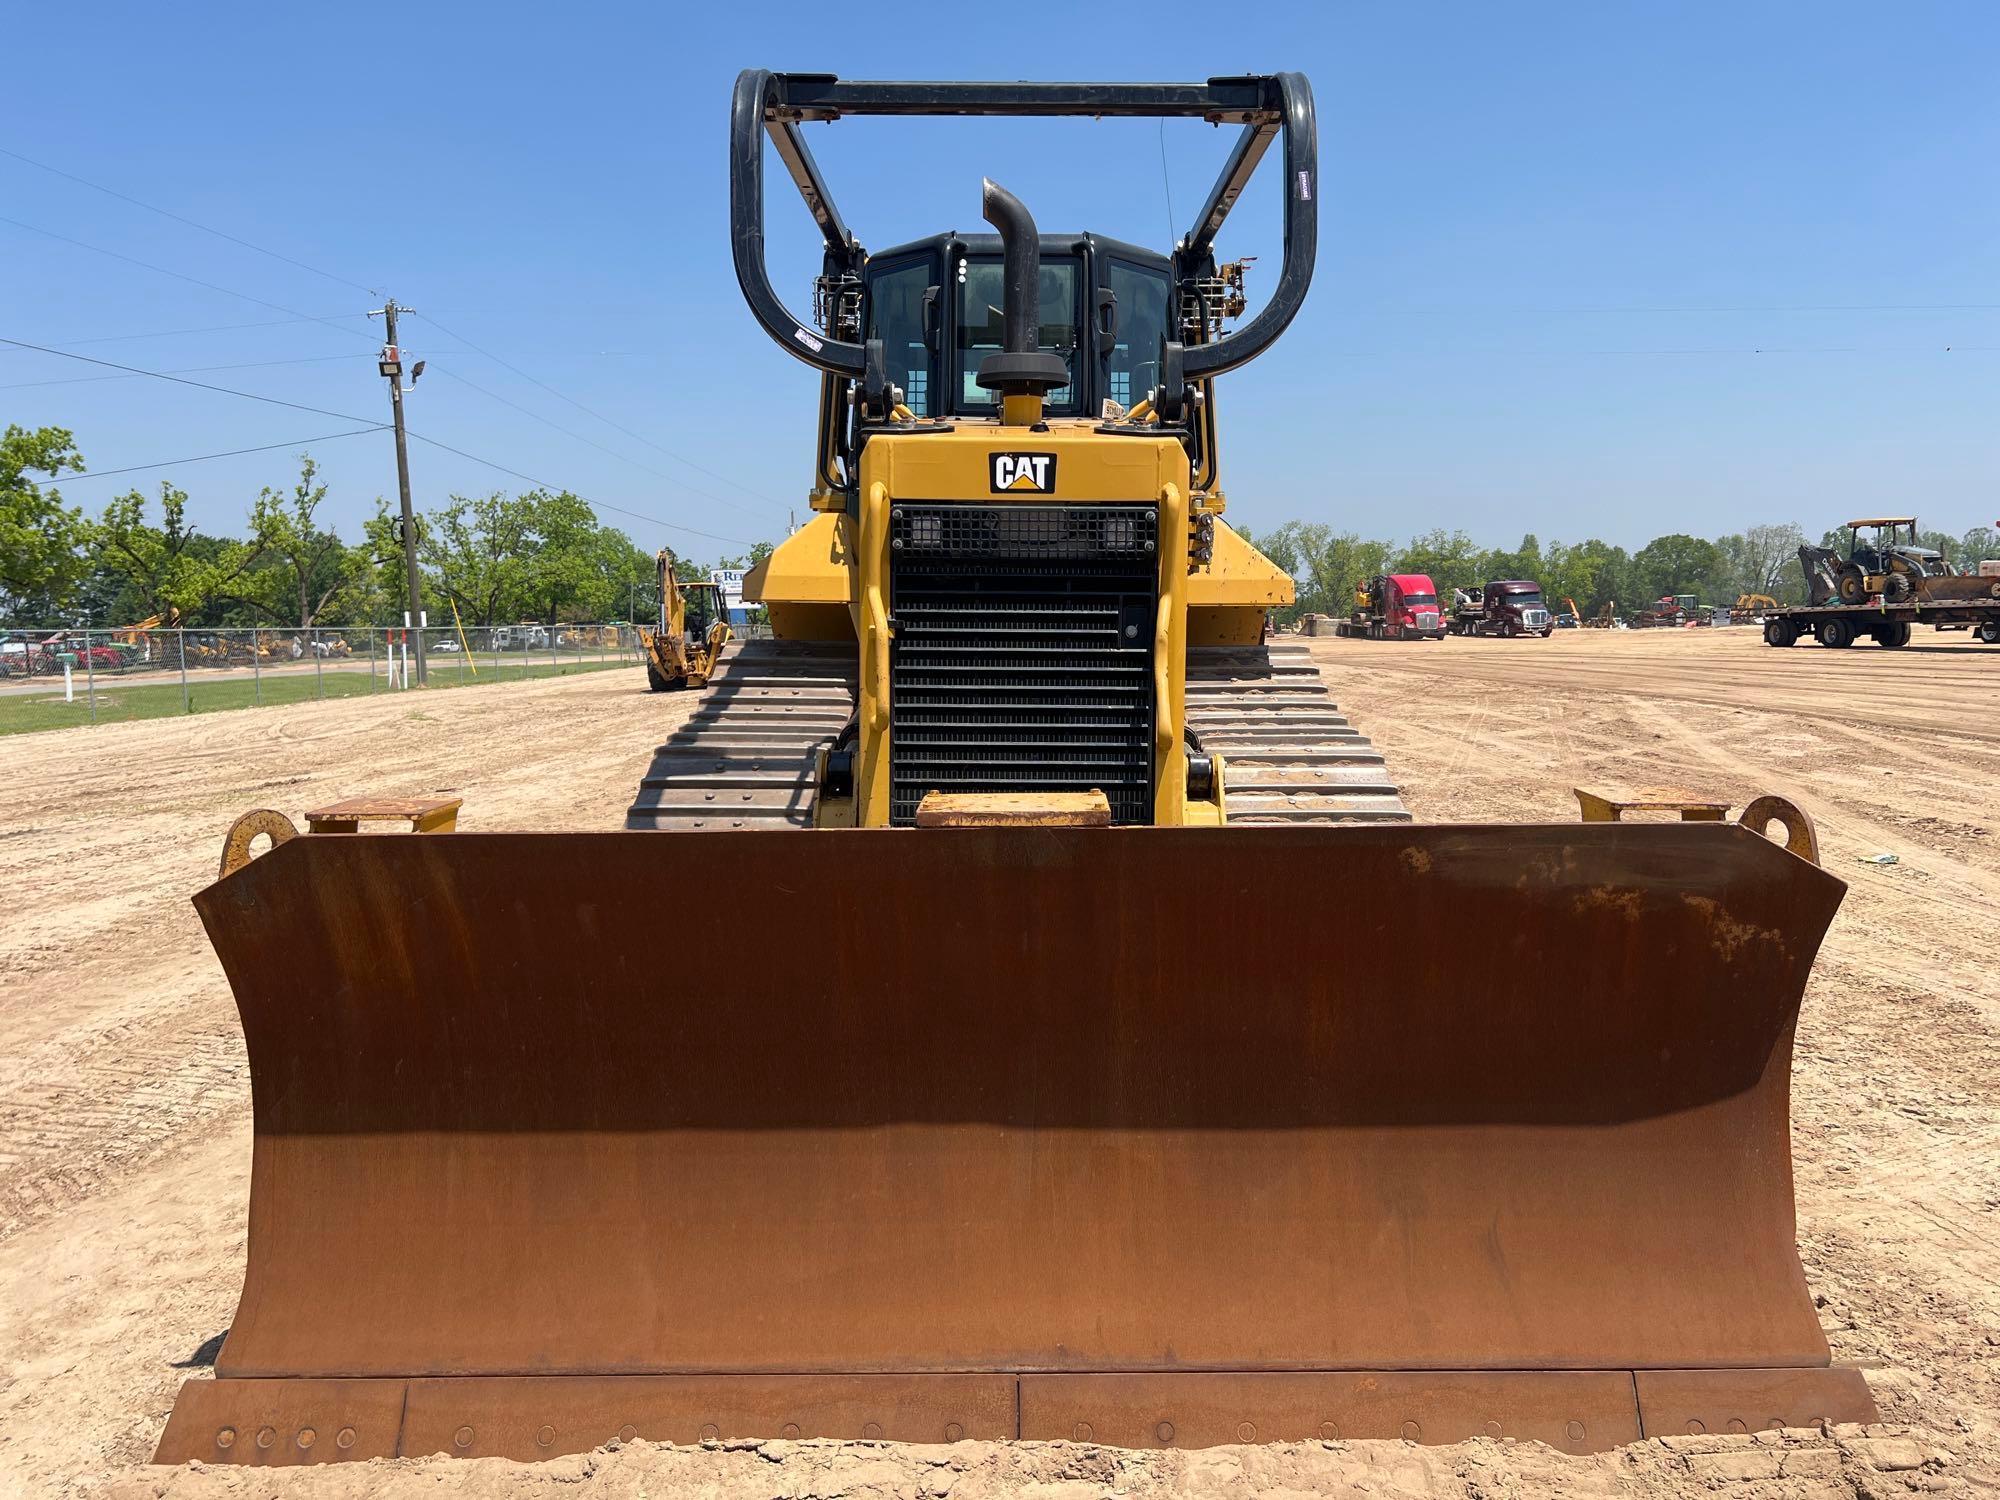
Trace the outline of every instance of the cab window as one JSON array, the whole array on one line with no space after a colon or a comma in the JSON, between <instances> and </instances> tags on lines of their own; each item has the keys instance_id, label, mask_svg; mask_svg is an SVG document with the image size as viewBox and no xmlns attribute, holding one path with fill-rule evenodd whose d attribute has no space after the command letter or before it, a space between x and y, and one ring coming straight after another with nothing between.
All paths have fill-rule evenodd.
<instances>
[{"instance_id":1,"label":"cab window","mask_svg":"<svg viewBox=\"0 0 2000 1500\"><path fill-rule=\"evenodd\" d=\"M917 416L934 416L930 383L930 355L924 339L924 294L932 283L931 262L925 258L871 274L866 338L883 340L890 380L904 389L907 407Z\"/></svg>"},{"instance_id":2,"label":"cab window","mask_svg":"<svg viewBox=\"0 0 2000 1500\"><path fill-rule=\"evenodd\" d=\"M1004 279L999 258L968 258L963 265L964 278L958 285L956 344L956 411L988 411L998 408L999 396L978 386L977 376L984 357L1003 350ZM1074 414L1077 337L1078 269L1077 261L1044 259L1039 269L1040 316L1039 349L1062 356L1072 375L1071 383L1049 393L1044 408L1052 415Z\"/></svg>"},{"instance_id":3,"label":"cab window","mask_svg":"<svg viewBox=\"0 0 2000 1500\"><path fill-rule=\"evenodd\" d=\"M1161 347L1167 331L1167 273L1111 258L1106 282L1115 299L1116 321L1115 343L1109 359L1107 396L1127 409L1158 386Z\"/></svg>"}]
</instances>

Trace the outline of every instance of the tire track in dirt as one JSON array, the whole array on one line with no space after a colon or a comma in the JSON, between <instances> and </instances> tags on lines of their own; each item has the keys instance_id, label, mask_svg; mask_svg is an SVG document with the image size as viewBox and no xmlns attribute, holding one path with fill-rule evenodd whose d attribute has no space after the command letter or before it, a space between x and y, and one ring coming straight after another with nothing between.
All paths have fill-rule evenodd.
<instances>
[{"instance_id":1,"label":"tire track in dirt","mask_svg":"<svg viewBox=\"0 0 2000 1500\"><path fill-rule=\"evenodd\" d=\"M236 1011L188 897L213 875L214 852L231 817L251 806L274 803L289 813L366 788L371 767L403 763L463 768L467 825L615 827L646 762L645 749L693 705L633 691L638 675L605 673L424 702L359 699L217 714L163 724L106 726L94 733L169 740L176 748L126 761L90 753L86 768L60 777L61 796L50 797L31 780L0 790L0 818L31 808L40 833L24 845L18 866L0 841L0 884L28 894L0 909L0 1243L205 1139L215 1125L244 1117L249 1101L247 1066ZM543 750L521 750L489 730L493 720L519 727L524 707L545 710ZM435 722L429 755L408 745L413 713ZM95 742L29 748L56 762ZM549 788L551 771L575 778L568 792ZM373 782L383 790L415 790L404 777Z\"/></svg>"},{"instance_id":2,"label":"tire track in dirt","mask_svg":"<svg viewBox=\"0 0 2000 1500\"><path fill-rule=\"evenodd\" d=\"M172 1151L194 1143L215 1120L241 1115L249 1100L248 1066L236 1017L225 993L202 1004L110 1027L86 1037L63 1037L10 1060L12 1077L0 1094L0 1244L27 1227L64 1210Z\"/></svg>"},{"instance_id":3,"label":"tire track in dirt","mask_svg":"<svg viewBox=\"0 0 2000 1500\"><path fill-rule=\"evenodd\" d=\"M2000 649L1981 652L1924 651L1825 653L1841 676L1833 682L1813 659L1822 648L1802 648L1799 659L1766 647L1746 631L1726 630L1663 633L1660 641L1624 632L1588 632L1589 640L1499 641L1468 642L1462 656L1394 656L1382 644L1315 637L1312 648L1328 670L1352 667L1359 652L1373 652L1363 670L1442 683L1486 682L1500 687L1620 694L1642 685L1645 697L1711 708L1725 704L1794 720L1821 721L1868 727L1892 712L1900 729L1928 738L1941 736L2000 761L2000 728L1990 727L1972 711L1978 692L1989 692L2000 673ZM1751 647L1770 658L1745 657Z\"/></svg>"},{"instance_id":4,"label":"tire track in dirt","mask_svg":"<svg viewBox=\"0 0 2000 1500\"><path fill-rule=\"evenodd\" d=\"M1794 1136L1813 1145L1798 1173L1800 1217L1808 1226L1821 1219L1860 1223L1873 1239L1867 1256L1827 1258L1825 1265L1847 1288L1893 1286L1914 1298L1898 1321L1927 1338L1931 1361L1958 1363L1963 1384L1975 1392L1991 1379L1943 1329L1951 1324L2000 1327L2000 1155L2000 1005L1990 964L1990 915L2000 902L2000 881L1978 866L1951 861L1940 883L1909 892L1884 871L1852 883L1815 969L1800 1023L1804 1039L1794 1081ZM1782 787L1820 826L1823 858L1831 864L1872 846L1942 863L1938 854L1901 844L1862 808L1796 784ZM1736 797L1747 768L1740 755L1654 704L1640 709ZM1905 955L1913 928L1925 930L1931 949L1922 962L1883 963L1882 954ZM1897 1268L1916 1260L1932 1268L1920 1290L1906 1285ZM1907 1357L1890 1341L1880 1340L1886 1358ZM1871 1314L1855 1311L1856 1323L1865 1330ZM1941 911L1957 915L1959 922L1936 920Z\"/></svg>"},{"instance_id":5,"label":"tire track in dirt","mask_svg":"<svg viewBox=\"0 0 2000 1500\"><path fill-rule=\"evenodd\" d=\"M1869 688L1856 694L1827 675L1843 664L1801 658L1783 665L1825 698L1813 716L1794 713L1795 693L1690 692L1689 677L1740 681L1768 674L1715 673L1716 655L1742 651L1725 637L1676 642L1677 661L1655 648L1620 671L1614 693L1601 677L1554 664L1467 658L1461 678L1434 662L1362 671L1356 711L1405 783L1423 788L1426 819L1576 815L1510 752L1539 743L1565 781L1632 788L1677 784L1738 801L1766 789L1795 797L1819 821L1829 861L1853 887L1821 953L1803 1010L1793 1097L1801 1248L1837 1356L1867 1361L1888 1415L1992 1433L2000 1402L2000 1362L1986 1332L2000 1325L1996 1240L2000 1238L2000 1043L1996 1043L1996 884L1990 744L1938 728L1884 727ZM2000 660L1973 676L1963 663L1935 687L1945 716L1958 715L2000 676ZM1840 862L1885 849L1904 861L1888 870ZM1352 651L1332 650L1325 670L1344 673ZM1539 740L1523 731L1539 719L1549 732Z\"/></svg>"},{"instance_id":6,"label":"tire track in dirt","mask_svg":"<svg viewBox=\"0 0 2000 1500\"><path fill-rule=\"evenodd\" d=\"M0 910L0 1294L0 1471L30 1492L100 1493L116 1469L148 1453L189 1353L227 1324L240 1283L249 1117L234 1010L186 898L210 876L222 827L251 804L298 809L354 793L450 790L466 797L464 828L616 828L647 756L697 700L647 696L635 671L436 696L390 695L23 737L9 744L15 773L0 786ZM1992 1274L2000 1111L1991 947L2000 852L1970 829L1993 824L2000 736L1956 734L1950 722L2000 681L2000 656L1776 652L1740 631L1613 639L1459 643L1411 654L1369 642L1314 642L1339 701L1380 745L1425 820L1575 820L1571 785L1709 780L1730 790L1793 790L1822 816L1830 847L1903 851L1895 871L1842 866L1854 884L1810 987L1798 1050L1794 1126L1802 1253L1837 1355L1866 1360L1887 1413L1944 1434L1961 1456L1953 1476L1999 1477L2000 1345L1982 1343L2000 1323ZM136 1486L169 1479L234 1493L255 1475L126 1472ZM1414 1450L1502 1490L1515 1471L1467 1467L1466 1450ZM1691 1498L1713 1486L1689 1471L1646 1492ZM1924 699L1915 723L1884 724L1881 704ZM341 1496L369 1494L382 1476L362 1471ZM1898 772L1872 781L1852 769L1873 759ZM287 1475L288 1487L336 1480Z\"/></svg>"}]
</instances>

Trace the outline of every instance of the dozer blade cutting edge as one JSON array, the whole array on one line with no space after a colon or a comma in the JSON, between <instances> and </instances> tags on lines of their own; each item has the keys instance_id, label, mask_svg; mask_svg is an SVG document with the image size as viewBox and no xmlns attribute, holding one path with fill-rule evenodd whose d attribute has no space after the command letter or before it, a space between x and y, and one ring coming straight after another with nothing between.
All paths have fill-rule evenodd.
<instances>
[{"instance_id":1,"label":"dozer blade cutting edge","mask_svg":"<svg viewBox=\"0 0 2000 1500\"><path fill-rule=\"evenodd\" d=\"M306 837L289 841L195 898L240 1004L252 1071L256 1134L245 1288L213 1380L184 1385L157 1459L270 1463L440 1452L533 1459L635 1437L1071 1438L1142 1447L1343 1436L1449 1441L1489 1433L1593 1451L1657 1433L1873 1418L1859 1373L1831 1367L1796 1252L1787 1117L1792 1031L1810 964L1844 887L1814 865L1733 824L1583 826L854 831L778 840L755 833ZM709 891L707 940L662 962L662 903L698 868Z\"/></svg>"}]
</instances>

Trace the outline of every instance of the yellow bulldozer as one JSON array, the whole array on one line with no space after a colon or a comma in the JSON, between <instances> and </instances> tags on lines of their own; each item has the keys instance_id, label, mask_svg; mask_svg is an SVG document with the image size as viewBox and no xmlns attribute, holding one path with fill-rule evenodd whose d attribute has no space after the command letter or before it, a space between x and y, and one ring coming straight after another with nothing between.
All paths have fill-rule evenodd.
<instances>
[{"instance_id":1,"label":"yellow bulldozer","mask_svg":"<svg viewBox=\"0 0 2000 1500\"><path fill-rule=\"evenodd\" d=\"M735 269L758 325L821 376L812 519L746 580L774 635L731 652L687 728L655 756L621 831L289 837L196 895L245 1024L256 1115L246 1279L213 1379L186 1383L159 1447L160 1461L291 1463L430 1453L534 1459L636 1438L1051 1438L1145 1447L1329 1438L1530 1438L1585 1452L1657 1435L1873 1418L1861 1374L1832 1366L1796 1251L1787 1117L1791 1042L1811 961L1841 896L1797 810L1765 800L1732 824L1711 803L1647 823L1601 797L1578 826L1415 825L1376 752L1339 711L1304 641L1267 642L1263 620L1294 586L1224 520L1216 388L1291 323L1312 275L1321 184L1311 89L1297 73L1180 84L876 83L750 70L735 85L730 146ZM1014 194L984 185L985 234L946 233L869 255L844 223L804 137L811 123L937 115L1209 119L1239 132L1193 227L1165 254L1090 232L1042 233ZM1241 324L1214 243L1253 170L1278 150L1285 259L1268 300ZM763 265L766 142L819 223L826 255L810 321L789 312ZM708 938L660 965L660 907L695 877L736 897L704 904Z\"/></svg>"},{"instance_id":2,"label":"yellow bulldozer","mask_svg":"<svg viewBox=\"0 0 2000 1500\"><path fill-rule=\"evenodd\" d=\"M639 631L651 692L706 686L732 637L727 606L720 585L713 582L681 581L676 575L676 560L671 550L663 548L656 556L660 605L655 629Z\"/></svg>"}]
</instances>

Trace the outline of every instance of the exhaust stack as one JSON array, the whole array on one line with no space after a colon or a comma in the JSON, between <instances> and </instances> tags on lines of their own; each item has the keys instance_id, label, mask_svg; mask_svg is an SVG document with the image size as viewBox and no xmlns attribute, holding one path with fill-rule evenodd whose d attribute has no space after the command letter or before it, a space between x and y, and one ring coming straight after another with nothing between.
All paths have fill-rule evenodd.
<instances>
[{"instance_id":1,"label":"exhaust stack","mask_svg":"<svg viewBox=\"0 0 2000 1500\"><path fill-rule=\"evenodd\" d=\"M980 387L1001 393L1003 422L1009 425L1029 425L1040 420L1045 394L1068 384L1071 376L1061 355L1039 349L1039 234L1031 214L1019 198L990 179L983 179L982 216L997 229L1003 245L1003 349L983 359L976 378Z\"/></svg>"}]
</instances>

